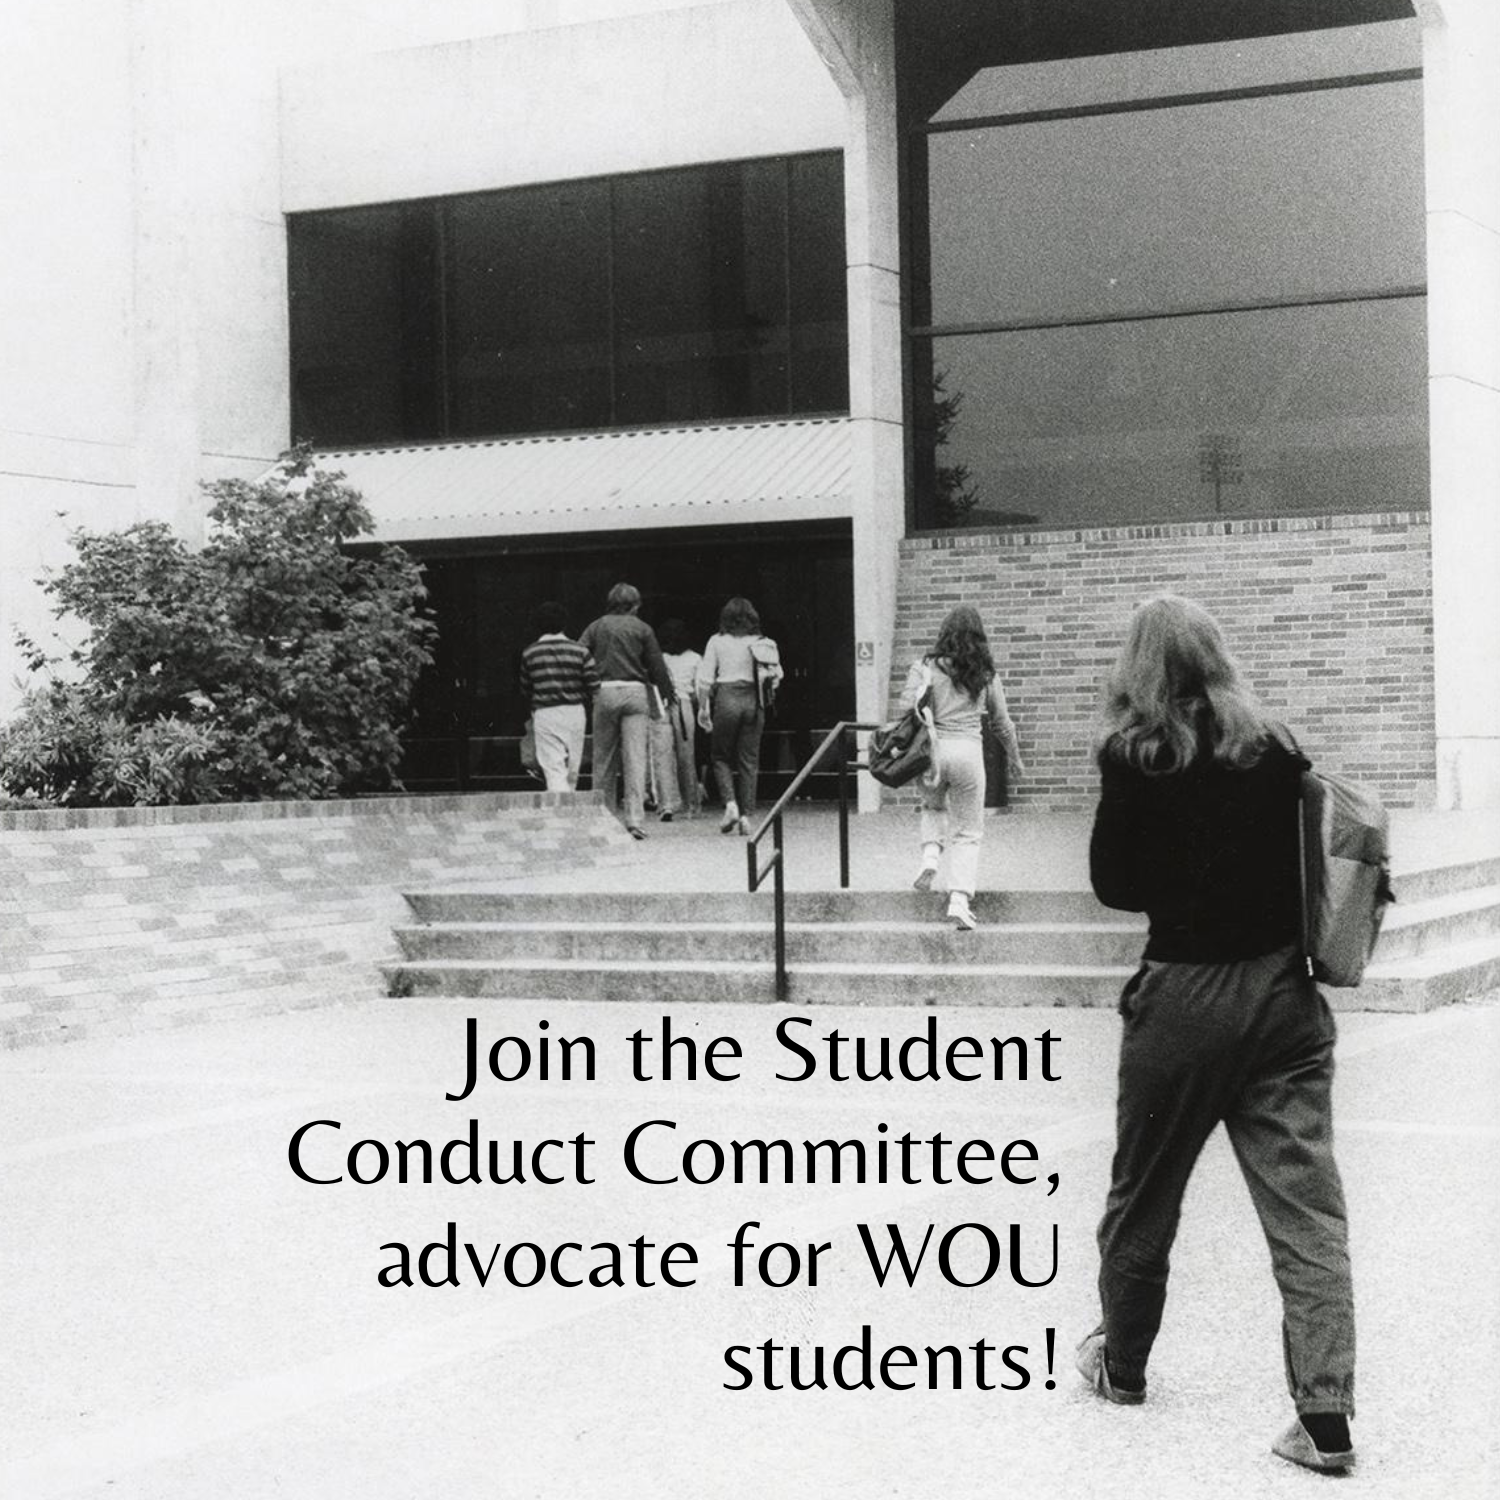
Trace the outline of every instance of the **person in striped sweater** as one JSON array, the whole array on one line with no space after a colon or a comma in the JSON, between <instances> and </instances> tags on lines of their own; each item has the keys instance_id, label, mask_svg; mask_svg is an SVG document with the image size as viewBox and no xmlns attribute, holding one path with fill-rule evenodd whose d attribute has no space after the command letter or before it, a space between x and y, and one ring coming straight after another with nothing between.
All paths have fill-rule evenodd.
<instances>
[{"instance_id":1,"label":"person in striped sweater","mask_svg":"<svg viewBox=\"0 0 1500 1500\"><path fill-rule=\"evenodd\" d=\"M521 652L520 689L530 708L538 764L548 791L576 790L586 731L586 710L600 686L600 673L588 649L564 634L565 612L561 604L551 600L539 606L533 620L539 636Z\"/></svg>"}]
</instances>

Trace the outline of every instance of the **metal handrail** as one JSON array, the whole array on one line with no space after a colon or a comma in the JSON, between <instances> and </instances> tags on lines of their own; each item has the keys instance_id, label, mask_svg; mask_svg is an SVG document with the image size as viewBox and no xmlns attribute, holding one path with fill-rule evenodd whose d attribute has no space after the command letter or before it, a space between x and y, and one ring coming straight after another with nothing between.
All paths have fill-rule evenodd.
<instances>
[{"instance_id":1,"label":"metal handrail","mask_svg":"<svg viewBox=\"0 0 1500 1500\"><path fill-rule=\"evenodd\" d=\"M748 839L746 850L749 893L756 893L768 875L773 875L775 968L776 999L781 1002L787 998L788 982L786 958L784 810L836 742L850 734L880 728L879 724L854 721L839 721L828 733ZM846 752L840 752L837 763L839 814L840 889L849 888L849 772L867 768L867 763ZM759 859L759 845L769 828L772 832L772 854L763 866Z\"/></svg>"}]
</instances>

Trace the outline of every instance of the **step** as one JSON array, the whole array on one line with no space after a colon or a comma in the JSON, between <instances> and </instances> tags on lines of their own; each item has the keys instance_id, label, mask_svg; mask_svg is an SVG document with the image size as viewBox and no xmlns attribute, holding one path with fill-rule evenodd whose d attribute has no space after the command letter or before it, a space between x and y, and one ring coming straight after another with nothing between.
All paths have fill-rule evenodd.
<instances>
[{"instance_id":1,"label":"step","mask_svg":"<svg viewBox=\"0 0 1500 1500\"><path fill-rule=\"evenodd\" d=\"M1403 872L1392 878L1398 905L1420 902L1480 887L1500 885L1500 856Z\"/></svg>"},{"instance_id":2,"label":"step","mask_svg":"<svg viewBox=\"0 0 1500 1500\"><path fill-rule=\"evenodd\" d=\"M794 922L786 926L786 950L789 963L987 963L1133 965L1142 950L1143 932L1139 924L1128 922L1050 922L989 924L962 934L936 915L925 922ZM475 960L586 959L604 963L619 961L713 960L745 964L764 962L773 954L774 927L769 920L757 922L681 922L656 925L594 921L458 922L395 929L401 951L408 960L452 959Z\"/></svg>"},{"instance_id":3,"label":"step","mask_svg":"<svg viewBox=\"0 0 1500 1500\"><path fill-rule=\"evenodd\" d=\"M772 892L653 893L616 890L577 894L468 889L414 892L406 898L418 920L396 930L404 960L384 969L392 994L592 1000L768 1002L774 998ZM1145 919L1105 908L1083 890L982 892L973 901L980 929L958 933L943 920L944 895L907 890L787 892L788 999L795 1003L1113 1006L1144 945ZM1388 912L1375 960L1359 989L1325 991L1334 1009L1421 1011L1500 988L1500 861L1499 857L1410 873L1398 879L1398 902Z\"/></svg>"},{"instance_id":4,"label":"step","mask_svg":"<svg viewBox=\"0 0 1500 1500\"><path fill-rule=\"evenodd\" d=\"M1329 990L1325 992L1335 1009L1425 1011L1500 990L1500 935L1493 935L1406 958L1378 961L1367 968L1363 984L1356 990Z\"/></svg>"},{"instance_id":5,"label":"step","mask_svg":"<svg viewBox=\"0 0 1500 1500\"><path fill-rule=\"evenodd\" d=\"M1491 884L1434 896L1424 900L1404 901L1400 899L1387 909L1376 954L1380 961L1411 957L1500 934L1500 884Z\"/></svg>"},{"instance_id":6,"label":"step","mask_svg":"<svg viewBox=\"0 0 1500 1500\"><path fill-rule=\"evenodd\" d=\"M506 962L436 960L385 967L391 995L427 995L456 998L510 998L659 1003L719 1002L764 1003L775 999L772 963L619 961L608 965L560 959ZM789 974L788 1002L798 1004L1051 1006L1112 1007L1134 966L986 964L955 965L814 963L796 966Z\"/></svg>"},{"instance_id":7,"label":"step","mask_svg":"<svg viewBox=\"0 0 1500 1500\"><path fill-rule=\"evenodd\" d=\"M685 922L772 922L774 893L767 887L758 892L736 891L655 893L614 890L571 894L453 889L407 892L406 900L419 922L554 922L569 914L587 922L664 925ZM797 923L863 921L931 922L940 918L946 897L941 893L909 890L851 891L787 891L786 920ZM979 892L971 903L982 923L1067 921L1132 922L1144 929L1144 919L1104 907L1090 892L1079 890Z\"/></svg>"}]
</instances>

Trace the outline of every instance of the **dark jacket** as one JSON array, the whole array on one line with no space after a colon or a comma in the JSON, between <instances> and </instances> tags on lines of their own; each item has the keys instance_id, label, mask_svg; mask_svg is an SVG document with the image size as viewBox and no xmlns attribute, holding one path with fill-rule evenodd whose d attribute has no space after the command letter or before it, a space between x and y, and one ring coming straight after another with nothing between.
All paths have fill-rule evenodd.
<instances>
[{"instance_id":1,"label":"dark jacket","mask_svg":"<svg viewBox=\"0 0 1500 1500\"><path fill-rule=\"evenodd\" d=\"M675 700L676 690L655 634L650 626L633 613L611 613L596 619L580 634L579 643L590 652L597 666L601 681L635 681L656 685L667 703Z\"/></svg>"},{"instance_id":2,"label":"dark jacket","mask_svg":"<svg viewBox=\"0 0 1500 1500\"><path fill-rule=\"evenodd\" d=\"M1220 963L1255 957L1299 942L1298 778L1308 762L1273 739L1254 766L1235 771L1216 764L1204 752L1184 771L1150 777L1104 752L1100 757L1101 793L1090 844L1091 879L1096 896L1108 907L1147 913L1151 925L1144 958L1173 962Z\"/></svg>"}]
</instances>

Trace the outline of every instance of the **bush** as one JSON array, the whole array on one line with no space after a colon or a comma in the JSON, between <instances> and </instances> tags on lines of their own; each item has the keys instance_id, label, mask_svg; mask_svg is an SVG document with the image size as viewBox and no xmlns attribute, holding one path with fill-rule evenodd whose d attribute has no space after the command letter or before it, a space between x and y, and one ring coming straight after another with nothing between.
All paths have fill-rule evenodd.
<instances>
[{"instance_id":1,"label":"bush","mask_svg":"<svg viewBox=\"0 0 1500 1500\"><path fill-rule=\"evenodd\" d=\"M434 628L425 614L419 566L399 548L387 547L374 556L351 557L346 545L372 528L368 510L340 474L317 470L307 450L298 447L261 483L228 480L209 485L211 529L207 544L194 554L161 522L144 522L118 532L72 535L76 559L43 583L59 615L73 614L88 628L86 642L70 654L80 680L53 683L28 693L19 716L0 733L0 784L11 794L82 805L328 797L395 788L401 729L419 672L430 659Z\"/></svg>"}]
</instances>

